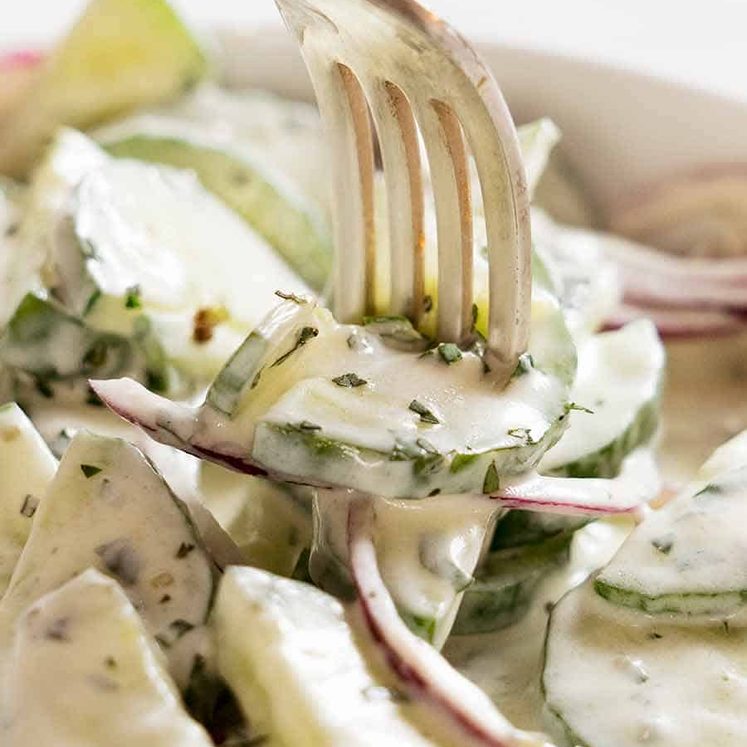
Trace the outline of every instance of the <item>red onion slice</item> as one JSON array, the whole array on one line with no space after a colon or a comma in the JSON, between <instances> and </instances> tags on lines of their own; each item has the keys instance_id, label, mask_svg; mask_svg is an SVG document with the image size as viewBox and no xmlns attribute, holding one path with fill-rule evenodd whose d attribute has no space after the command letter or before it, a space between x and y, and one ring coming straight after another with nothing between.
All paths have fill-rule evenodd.
<instances>
[{"instance_id":1,"label":"red onion slice","mask_svg":"<svg viewBox=\"0 0 747 747\"><path fill-rule=\"evenodd\" d=\"M447 730L454 733L454 743L477 747L550 747L543 737L516 729L498 711L485 693L455 670L436 650L412 633L402 621L380 575L372 535L372 515L370 501L364 497L351 500L348 517L348 542L352 577L358 596L356 607L363 624L388 667L411 697L431 709L438 722L438 733Z\"/></svg>"}]
</instances>

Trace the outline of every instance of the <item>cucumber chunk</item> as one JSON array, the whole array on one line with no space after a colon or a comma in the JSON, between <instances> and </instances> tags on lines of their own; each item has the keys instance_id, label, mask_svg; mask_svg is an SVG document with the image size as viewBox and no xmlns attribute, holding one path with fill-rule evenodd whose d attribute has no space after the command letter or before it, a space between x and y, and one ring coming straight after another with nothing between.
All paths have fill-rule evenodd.
<instances>
[{"instance_id":1,"label":"cucumber chunk","mask_svg":"<svg viewBox=\"0 0 747 747\"><path fill-rule=\"evenodd\" d=\"M50 382L101 376L106 377L132 373L140 375L144 362L141 354L130 340L121 335L92 329L76 317L69 314L57 304L29 293L21 302L0 338L0 361L7 366L30 374L43 388Z\"/></svg>"},{"instance_id":2,"label":"cucumber chunk","mask_svg":"<svg viewBox=\"0 0 747 747\"><path fill-rule=\"evenodd\" d=\"M31 530L33 517L57 467L57 461L32 423L16 403L8 403L0 408L0 599L4 592Z\"/></svg>"},{"instance_id":3,"label":"cucumber chunk","mask_svg":"<svg viewBox=\"0 0 747 747\"><path fill-rule=\"evenodd\" d=\"M195 84L207 72L207 63L202 50L165 0L92 0L74 27L41 66L32 83L5 114L0 130L0 172L22 176L43 147L45 141L60 124L85 127L136 108L176 97Z\"/></svg>"},{"instance_id":4,"label":"cucumber chunk","mask_svg":"<svg viewBox=\"0 0 747 747\"><path fill-rule=\"evenodd\" d=\"M601 571L594 584L596 592L614 604L640 609L650 614L673 614L689 616L723 616L733 614L747 603L747 571L737 559L747 555L747 540L743 532L747 491L747 465L721 473L693 495L683 495L651 514L634 531L607 567Z\"/></svg>"},{"instance_id":5,"label":"cucumber chunk","mask_svg":"<svg viewBox=\"0 0 747 747\"><path fill-rule=\"evenodd\" d=\"M76 435L66 450L58 470L38 508L29 538L0 605L0 642L6 639L16 617L31 603L90 566L118 580L143 617L148 630L158 639L169 659L173 674L180 682L192 666L193 649L201 642L200 629L207 616L213 591L214 568L200 542L184 505L176 498L154 468L136 448L119 439L101 437L82 432Z\"/></svg>"},{"instance_id":6,"label":"cucumber chunk","mask_svg":"<svg viewBox=\"0 0 747 747\"><path fill-rule=\"evenodd\" d=\"M612 606L595 594L590 581L568 593L553 609L549 624L542 681L548 711L555 717L560 744L589 747L639 747L643 744L737 747L747 743L747 723L743 717L747 704L747 686L741 674L747 666L747 630L724 626L719 620L702 627L678 626L668 618L660 619Z\"/></svg>"},{"instance_id":7,"label":"cucumber chunk","mask_svg":"<svg viewBox=\"0 0 747 747\"><path fill-rule=\"evenodd\" d=\"M360 649L360 638L347 622L344 609L335 599L307 584L280 578L256 569L235 567L228 570L221 581L212 622L216 638L220 671L236 696L253 728L252 737L274 745L347 747L370 746L393 743L423 746L437 743L416 721L417 706L406 699L367 662L368 654Z\"/></svg>"},{"instance_id":8,"label":"cucumber chunk","mask_svg":"<svg viewBox=\"0 0 747 747\"><path fill-rule=\"evenodd\" d=\"M627 324L623 329L591 336L580 344L576 379L569 398L583 409L569 412L569 427L560 441L543 456L539 466L540 472L571 477L616 477L626 455L652 438L658 426L659 399L663 383L665 360L664 349L653 324L646 319Z\"/></svg>"},{"instance_id":9,"label":"cucumber chunk","mask_svg":"<svg viewBox=\"0 0 747 747\"><path fill-rule=\"evenodd\" d=\"M105 744L111 747L207 747L213 743L200 725L191 719L184 710L177 691L164 668L160 654L145 629L137 611L117 583L90 568L38 600L19 618L8 663L7 696L3 703L4 718L0 727L1 742L16 747L38 747L45 745L96 747Z\"/></svg>"},{"instance_id":10,"label":"cucumber chunk","mask_svg":"<svg viewBox=\"0 0 747 747\"><path fill-rule=\"evenodd\" d=\"M433 493L496 492L501 475L520 473L532 468L563 431L566 418L566 389L561 381L534 368L530 362L502 390L485 372L482 356L467 349L456 364L449 366L435 350L428 354L392 350L384 337L359 326L337 324L329 312L294 296L273 312L265 324L277 331L270 341L263 335L248 339L218 378L204 405L196 410L147 394L130 381L94 382L96 390L116 412L147 429L155 438L243 471L264 470L276 479L328 486L342 486L388 497L421 498Z\"/></svg>"},{"instance_id":11,"label":"cucumber chunk","mask_svg":"<svg viewBox=\"0 0 747 747\"><path fill-rule=\"evenodd\" d=\"M205 187L222 199L240 215L262 236L271 244L296 272L317 291L323 290L331 272L332 252L331 240L325 219L316 206L261 164L247 147L217 146L194 137L176 137L168 135L141 134L107 145L107 150L114 155L159 163L194 171Z\"/></svg>"},{"instance_id":12,"label":"cucumber chunk","mask_svg":"<svg viewBox=\"0 0 747 747\"><path fill-rule=\"evenodd\" d=\"M550 572L568 561L573 532L565 532L543 542L490 552L475 573L475 581L466 589L452 633L458 635L493 632L512 625L524 616L528 610L534 594L542 579Z\"/></svg>"}]
</instances>

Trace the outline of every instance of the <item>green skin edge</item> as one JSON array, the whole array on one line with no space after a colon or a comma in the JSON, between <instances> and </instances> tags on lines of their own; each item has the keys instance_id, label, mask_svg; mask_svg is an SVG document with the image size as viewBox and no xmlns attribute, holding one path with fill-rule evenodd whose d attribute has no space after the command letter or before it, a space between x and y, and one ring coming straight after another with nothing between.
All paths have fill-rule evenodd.
<instances>
[{"instance_id":1,"label":"green skin edge","mask_svg":"<svg viewBox=\"0 0 747 747\"><path fill-rule=\"evenodd\" d=\"M697 616L713 614L721 615L733 613L747 602L747 590L727 590L712 593L696 592L671 593L660 595L648 595L635 591L611 585L598 579L594 580L594 589L597 594L609 602L618 606L630 608L654 615L663 614L674 614L690 616ZM728 599L730 603L710 610L699 605L710 600L724 602ZM688 611L689 602L699 602L697 612Z\"/></svg>"},{"instance_id":2,"label":"green skin edge","mask_svg":"<svg viewBox=\"0 0 747 747\"><path fill-rule=\"evenodd\" d=\"M315 220L313 215L289 204L288 198L280 193L272 182L272 177L263 173L261 169L240 156L220 149L166 136L137 135L105 146L109 153L117 157L128 157L193 170L207 189L224 201L240 215L279 252L292 268L316 291L322 291L331 273L332 261L331 239L321 220Z\"/></svg>"},{"instance_id":3,"label":"green skin edge","mask_svg":"<svg viewBox=\"0 0 747 747\"><path fill-rule=\"evenodd\" d=\"M394 462L406 461L411 463L415 482L438 489L439 476L447 477L461 471L474 462L474 458L488 461L487 467L494 463L490 458L499 459L498 474L514 474L532 468L546 451L562 434L565 423L565 416L561 415L550 427L542 439L530 445L520 445L471 454L431 454L424 452L415 456L402 455L395 457L390 453L365 448L332 439L316 431L305 432L292 425L265 424L268 429L288 442L289 446L302 447L312 459L358 460L369 463ZM485 475L481 473L475 479L473 490L481 493ZM271 465L261 465L270 472L279 471ZM455 459L459 465L457 469L452 469ZM464 457L469 457L466 464ZM413 498L422 497L414 494ZM506 459L500 460L501 455Z\"/></svg>"},{"instance_id":4,"label":"green skin edge","mask_svg":"<svg viewBox=\"0 0 747 747\"><path fill-rule=\"evenodd\" d=\"M639 411L633 421L621 435L602 448L575 461L552 470L548 474L555 476L581 478L614 478L619 474L623 461L633 450L649 441L655 434L659 425L659 414L660 396L658 392L655 397L647 402Z\"/></svg>"}]
</instances>

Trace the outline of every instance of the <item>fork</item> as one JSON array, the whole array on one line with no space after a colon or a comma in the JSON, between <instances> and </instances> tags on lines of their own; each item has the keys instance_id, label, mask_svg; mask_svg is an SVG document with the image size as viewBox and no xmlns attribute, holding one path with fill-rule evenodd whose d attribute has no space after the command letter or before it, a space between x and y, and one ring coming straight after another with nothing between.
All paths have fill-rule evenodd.
<instances>
[{"instance_id":1,"label":"fork","mask_svg":"<svg viewBox=\"0 0 747 747\"><path fill-rule=\"evenodd\" d=\"M427 303L424 294L424 184L420 142L422 138L435 201L438 263L436 335L440 341L465 344L473 334L473 222L470 177L470 151L477 170L486 223L489 286L488 331L485 343L487 361L496 378L507 380L527 346L531 295L531 243L527 187L516 130L496 80L467 42L445 22L413 0L275 0L287 26L296 37L311 78L330 148L333 185L333 231L335 250L333 277L333 310L340 321L354 323L374 311L376 254L374 223L375 136L378 141L389 206L389 314L406 316L419 328Z\"/></svg>"}]
</instances>

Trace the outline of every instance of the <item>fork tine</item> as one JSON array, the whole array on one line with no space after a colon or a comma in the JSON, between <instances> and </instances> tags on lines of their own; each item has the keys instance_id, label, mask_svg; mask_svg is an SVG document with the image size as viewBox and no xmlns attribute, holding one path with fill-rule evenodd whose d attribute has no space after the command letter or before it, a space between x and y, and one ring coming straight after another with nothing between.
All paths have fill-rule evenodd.
<instances>
[{"instance_id":1,"label":"fork tine","mask_svg":"<svg viewBox=\"0 0 747 747\"><path fill-rule=\"evenodd\" d=\"M377 80L374 84L366 87L378 138L387 191L390 243L390 313L409 317L417 327L424 309L424 247L422 175L417 130L410 106L403 92L391 82Z\"/></svg>"},{"instance_id":2,"label":"fork tine","mask_svg":"<svg viewBox=\"0 0 747 747\"><path fill-rule=\"evenodd\" d=\"M416 119L423 135L430 169L436 208L438 251L438 282L437 337L441 341L463 342L470 333L472 324L473 272L473 246L472 215L467 156L460 123L450 107L439 101L431 100L424 103L420 101L414 105Z\"/></svg>"},{"instance_id":3,"label":"fork tine","mask_svg":"<svg viewBox=\"0 0 747 747\"><path fill-rule=\"evenodd\" d=\"M367 104L359 83L353 72L345 65L310 55L308 59L310 73L321 115L327 129L327 142L331 144L332 176L334 184L332 208L335 258L333 272L333 305L336 317L344 322L357 322L374 308L375 274L374 269L375 251L373 182L374 168L373 143Z\"/></svg>"}]
</instances>

